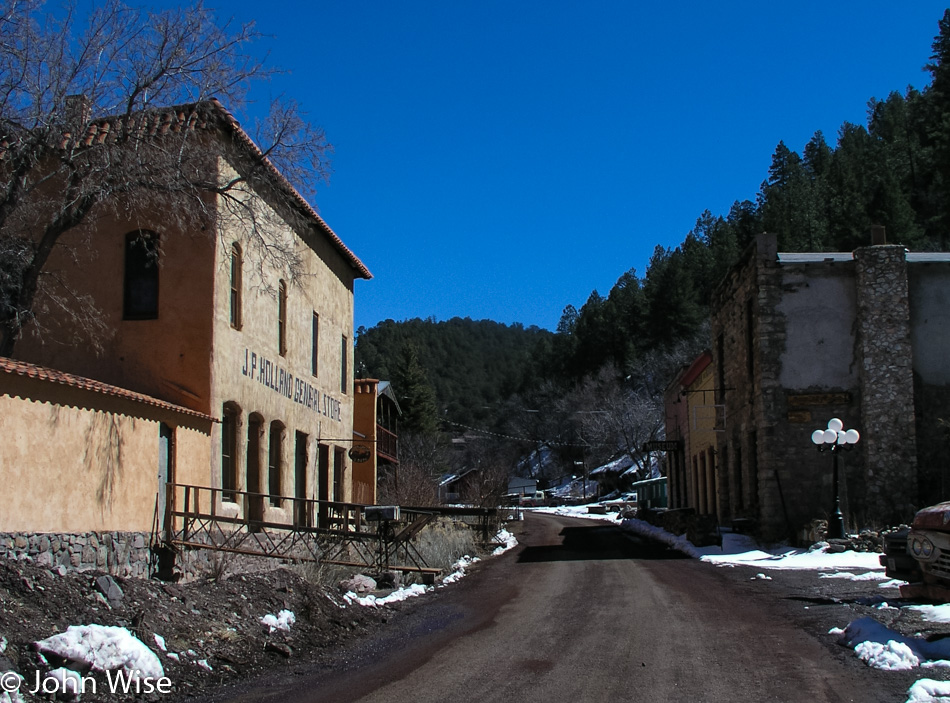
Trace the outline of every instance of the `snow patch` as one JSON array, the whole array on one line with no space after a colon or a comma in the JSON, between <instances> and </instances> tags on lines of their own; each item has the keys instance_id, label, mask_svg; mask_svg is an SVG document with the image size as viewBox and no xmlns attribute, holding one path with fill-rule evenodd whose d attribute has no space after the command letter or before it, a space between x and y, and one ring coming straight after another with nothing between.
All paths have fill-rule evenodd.
<instances>
[{"instance_id":1,"label":"snow patch","mask_svg":"<svg viewBox=\"0 0 950 703\"><path fill-rule=\"evenodd\" d=\"M288 632L293 624L295 624L295 614L287 609L279 611L278 615L268 614L259 619L261 623L269 628L271 634L277 630Z\"/></svg>"},{"instance_id":2,"label":"snow patch","mask_svg":"<svg viewBox=\"0 0 950 703\"><path fill-rule=\"evenodd\" d=\"M940 605L915 605L905 606L907 610L912 610L918 612L925 621L937 623L950 623L950 604L944 604Z\"/></svg>"},{"instance_id":3,"label":"snow patch","mask_svg":"<svg viewBox=\"0 0 950 703\"><path fill-rule=\"evenodd\" d=\"M83 688L82 678L79 673L67 668L61 667L49 671L44 678L44 684L44 690L48 689L57 691L57 696L62 695L71 698L78 698ZM45 684L50 679L56 682L55 687L49 684Z\"/></svg>"},{"instance_id":4,"label":"snow patch","mask_svg":"<svg viewBox=\"0 0 950 703\"><path fill-rule=\"evenodd\" d=\"M347 603L355 603L362 606L369 607L376 607L390 603L403 601L411 597L415 597L423 595L434 588L418 584L413 584L407 587L403 587L394 591L387 596L383 597L378 597L374 595L360 596L352 592L347 592L343 597Z\"/></svg>"},{"instance_id":5,"label":"snow patch","mask_svg":"<svg viewBox=\"0 0 950 703\"><path fill-rule=\"evenodd\" d=\"M498 556L518 545L518 541L508 530L503 528L495 536L494 541L502 543L502 544L494 549L491 556Z\"/></svg>"},{"instance_id":6,"label":"snow patch","mask_svg":"<svg viewBox=\"0 0 950 703\"><path fill-rule=\"evenodd\" d=\"M700 558L703 554L684 536L677 536L647 522L637 519L625 519L621 524L625 531L660 542L693 558Z\"/></svg>"},{"instance_id":7,"label":"snow patch","mask_svg":"<svg viewBox=\"0 0 950 703\"><path fill-rule=\"evenodd\" d=\"M157 656L143 643L123 627L92 625L68 626L66 632L49 637L36 643L37 650L44 655L54 655L63 659L84 663L98 671L105 671L121 669L129 674L133 679L143 678L156 679L164 676L163 668Z\"/></svg>"},{"instance_id":8,"label":"snow patch","mask_svg":"<svg viewBox=\"0 0 950 703\"><path fill-rule=\"evenodd\" d=\"M885 580L889 578L884 573L878 572L867 572L859 574L848 572L836 572L834 573L825 573L819 574L819 578L825 578L844 579L852 581L866 581Z\"/></svg>"},{"instance_id":9,"label":"snow patch","mask_svg":"<svg viewBox=\"0 0 950 703\"><path fill-rule=\"evenodd\" d=\"M899 588L904 585L908 585L907 581L896 579L890 579L892 580L885 581L877 585L880 588Z\"/></svg>"},{"instance_id":10,"label":"snow patch","mask_svg":"<svg viewBox=\"0 0 950 703\"><path fill-rule=\"evenodd\" d=\"M950 682L946 681L940 681L929 679L920 679L909 688L908 692L909 696L906 703L933 703L950 702Z\"/></svg>"},{"instance_id":11,"label":"snow patch","mask_svg":"<svg viewBox=\"0 0 950 703\"><path fill-rule=\"evenodd\" d=\"M452 572L442 579L442 585L448 585L456 582L465 576L466 569L473 564L481 560L477 557L470 557L466 554L452 566Z\"/></svg>"},{"instance_id":12,"label":"snow patch","mask_svg":"<svg viewBox=\"0 0 950 703\"><path fill-rule=\"evenodd\" d=\"M892 671L909 670L919 666L920 661L907 644L890 640L885 644L869 641L863 642L854 647L855 654L864 662L873 668Z\"/></svg>"},{"instance_id":13,"label":"snow patch","mask_svg":"<svg viewBox=\"0 0 950 703\"><path fill-rule=\"evenodd\" d=\"M844 631L831 632L839 635L838 643L853 648L858 656L871 667L889 670L906 670L919 666L924 667L943 666L939 661L950 659L950 639L938 640L930 642L921 637L908 637L900 634L870 617L864 617L850 623Z\"/></svg>"}]
</instances>

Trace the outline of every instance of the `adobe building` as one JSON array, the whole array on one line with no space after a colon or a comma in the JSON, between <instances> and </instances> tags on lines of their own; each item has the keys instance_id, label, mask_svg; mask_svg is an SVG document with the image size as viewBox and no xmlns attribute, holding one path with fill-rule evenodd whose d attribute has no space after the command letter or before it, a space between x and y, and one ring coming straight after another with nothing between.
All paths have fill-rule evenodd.
<instances>
[{"instance_id":1,"label":"adobe building","mask_svg":"<svg viewBox=\"0 0 950 703\"><path fill-rule=\"evenodd\" d=\"M802 528L814 518L827 518L833 508L831 455L818 453L809 436L835 416L862 434L853 452L841 452L842 504L848 528L881 527L910 520L917 509L949 497L946 463L948 436L940 421L950 417L950 270L950 253L911 253L902 246L884 244L883 228L876 228L874 244L848 253L778 253L774 235L760 235L712 296L712 368L717 403L722 409L723 425L716 444L716 481L720 518L726 523L739 517L755 520L766 537L800 536Z\"/></svg>"},{"instance_id":2,"label":"adobe building","mask_svg":"<svg viewBox=\"0 0 950 703\"><path fill-rule=\"evenodd\" d=\"M701 515L718 515L720 506L716 476L717 433L722 430L721 408L716 404L711 351L705 350L687 367L681 370L665 391L665 419L667 467L669 483L669 505L674 508L692 507Z\"/></svg>"},{"instance_id":3,"label":"adobe building","mask_svg":"<svg viewBox=\"0 0 950 703\"><path fill-rule=\"evenodd\" d=\"M166 403L169 411L156 424L136 429L135 447L122 444L122 481L142 482L151 497L146 523L152 523L159 449L170 452L162 481L217 488L220 515L293 523L292 497L344 501L352 499L349 450L353 440L354 390L352 381L354 280L372 278L367 268L265 157L230 114L216 101L143 113L141 120L157 129L198 130L207 138L228 140L234 163L219 155L206 161L218 180L238 177L247 163L263 160L266 167L249 186L208 200L207 207L218 210L209 220L179 227L161 213L129 208L121 220L111 209L91 218L95 249L68 247L89 231L70 234L46 267L100 307L105 325L101 353L86 344L63 343L78 336L72 317L50 313L42 335L26 335L18 344L16 355L25 362ZM57 415L51 407L38 415L23 403L50 402L30 395L16 395L8 374L0 375L0 398L23 400L4 417L5 437L55 437L41 455L20 457L28 466L17 469L31 478L17 492L33 491L75 460L78 449L73 436L57 434ZM69 528L112 529L111 525L143 526L142 501L114 502L108 521L83 520ZM5 506L2 529L41 532L52 526L37 513L23 510L9 517ZM89 410L118 417L102 396L93 394L83 401ZM105 480L106 466L90 460L84 474L89 481ZM254 215L254 228L233 214L235 197ZM107 137L109 122L91 122L89 140ZM284 252L284 263L265 254L262 236ZM194 417L208 419L200 443L192 437ZM240 491L271 494L266 501L242 497ZM140 431L153 435L147 451L138 438ZM4 483L11 466L3 462Z\"/></svg>"},{"instance_id":4,"label":"adobe building","mask_svg":"<svg viewBox=\"0 0 950 703\"><path fill-rule=\"evenodd\" d=\"M122 576L144 577L149 574L150 538L157 517L164 511L165 485L172 469L182 483L201 484L208 483L213 417L161 400L104 383L10 359L0 358L0 434L7 440L0 445L0 470L5 488L0 494L0 557L28 556L42 565L101 570Z\"/></svg>"}]
</instances>

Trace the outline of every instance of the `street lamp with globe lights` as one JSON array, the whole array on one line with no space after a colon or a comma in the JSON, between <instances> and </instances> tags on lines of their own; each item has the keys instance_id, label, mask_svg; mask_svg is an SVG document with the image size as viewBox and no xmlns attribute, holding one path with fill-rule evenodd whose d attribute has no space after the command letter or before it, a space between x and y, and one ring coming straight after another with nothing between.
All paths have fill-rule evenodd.
<instances>
[{"instance_id":1,"label":"street lamp with globe lights","mask_svg":"<svg viewBox=\"0 0 950 703\"><path fill-rule=\"evenodd\" d=\"M826 451L831 451L833 456L833 481L834 509L828 527L828 537L841 539L845 537L844 521L840 506L838 455L841 450L851 450L860 439L860 435L857 430L853 429L844 430L842 420L833 417L825 430L817 429L811 435L812 442L817 446L819 452Z\"/></svg>"}]
</instances>

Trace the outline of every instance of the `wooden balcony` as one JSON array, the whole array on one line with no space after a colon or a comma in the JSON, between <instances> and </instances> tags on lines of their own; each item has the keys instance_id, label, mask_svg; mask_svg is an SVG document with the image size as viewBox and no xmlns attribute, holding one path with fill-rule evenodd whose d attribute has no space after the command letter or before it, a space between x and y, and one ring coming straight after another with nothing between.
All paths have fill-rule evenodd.
<instances>
[{"instance_id":1,"label":"wooden balcony","mask_svg":"<svg viewBox=\"0 0 950 703\"><path fill-rule=\"evenodd\" d=\"M377 440L376 447L378 457L387 461L395 464L399 462L398 455L398 442L397 435L377 424Z\"/></svg>"}]
</instances>

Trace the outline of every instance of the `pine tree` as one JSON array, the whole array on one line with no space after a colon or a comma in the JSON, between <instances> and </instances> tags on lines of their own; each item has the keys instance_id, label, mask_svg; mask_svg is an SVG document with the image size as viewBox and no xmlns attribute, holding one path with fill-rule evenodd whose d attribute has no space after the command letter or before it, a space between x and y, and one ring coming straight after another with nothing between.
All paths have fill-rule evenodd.
<instances>
[{"instance_id":1,"label":"pine tree","mask_svg":"<svg viewBox=\"0 0 950 703\"><path fill-rule=\"evenodd\" d=\"M944 249L950 244L948 232L950 225L950 158L950 8L939 22L939 32L932 45L932 62L926 67L933 77L932 83L926 92L929 106L929 135L933 146L935 170L935 187L942 205L940 211L936 213L937 229Z\"/></svg>"},{"instance_id":2,"label":"pine tree","mask_svg":"<svg viewBox=\"0 0 950 703\"><path fill-rule=\"evenodd\" d=\"M394 389L398 395L401 408L400 425L403 431L413 434L427 435L436 433L439 429L439 417L435 393L419 360L418 350L414 344L408 342L403 348L393 382Z\"/></svg>"}]
</instances>

